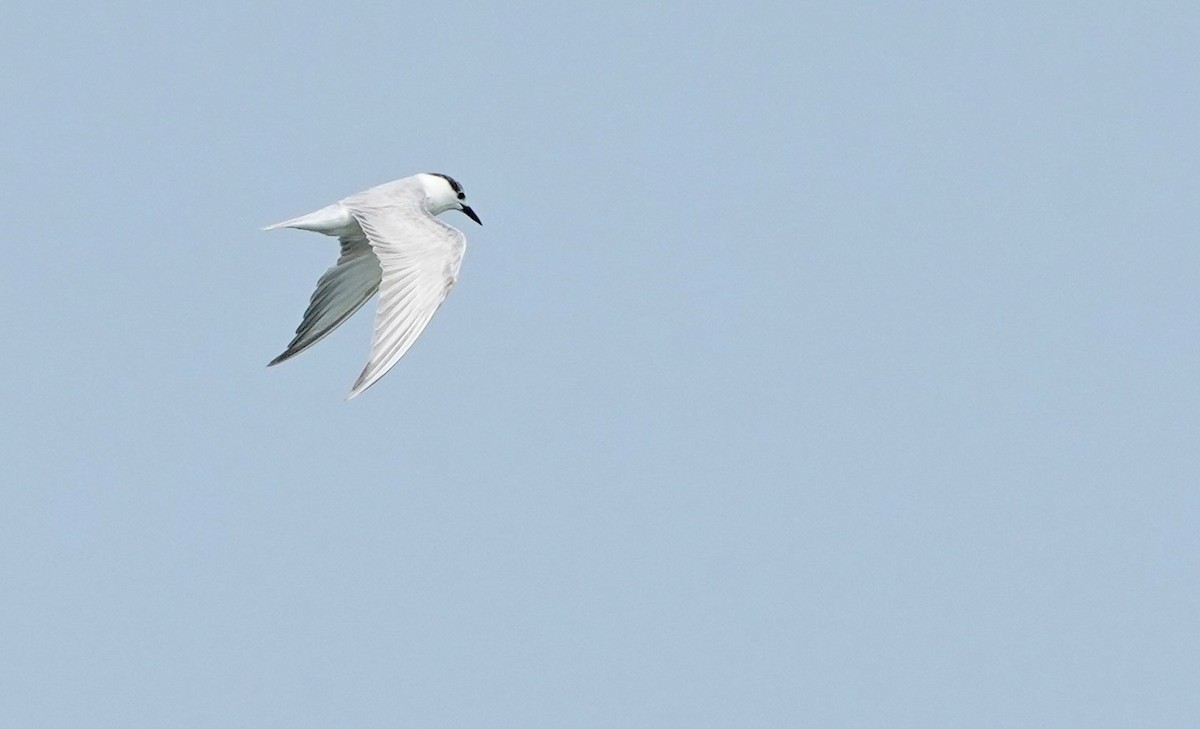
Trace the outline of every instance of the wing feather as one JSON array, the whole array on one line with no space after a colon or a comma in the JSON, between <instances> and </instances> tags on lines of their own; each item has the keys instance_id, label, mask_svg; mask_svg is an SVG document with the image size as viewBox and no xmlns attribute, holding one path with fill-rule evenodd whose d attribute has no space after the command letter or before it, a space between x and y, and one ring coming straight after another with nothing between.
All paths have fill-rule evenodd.
<instances>
[{"instance_id":1,"label":"wing feather","mask_svg":"<svg viewBox=\"0 0 1200 729\"><path fill-rule=\"evenodd\" d=\"M465 239L462 233L436 219L423 208L423 195L415 195L411 189L377 191L373 197L364 196L348 198L345 203L359 224L378 261L381 272L379 283L380 299L377 307L370 357L347 398L353 398L378 381L409 349L425 328L456 281L465 247Z\"/></svg>"},{"instance_id":2,"label":"wing feather","mask_svg":"<svg viewBox=\"0 0 1200 729\"><path fill-rule=\"evenodd\" d=\"M379 287L382 273L380 265L371 246L364 236L341 237L341 254L336 264L322 275L293 338L283 353L271 361L268 366L280 363L302 352L325 337L360 308Z\"/></svg>"}]
</instances>

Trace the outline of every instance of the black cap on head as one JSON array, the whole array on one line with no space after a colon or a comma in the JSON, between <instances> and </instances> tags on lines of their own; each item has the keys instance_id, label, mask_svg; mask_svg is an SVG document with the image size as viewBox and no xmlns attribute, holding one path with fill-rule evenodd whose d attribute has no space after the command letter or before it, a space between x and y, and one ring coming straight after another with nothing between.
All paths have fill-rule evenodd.
<instances>
[{"instance_id":1,"label":"black cap on head","mask_svg":"<svg viewBox=\"0 0 1200 729\"><path fill-rule=\"evenodd\" d=\"M428 173L436 176L441 177L447 181L455 192L461 196L463 192L461 185L453 178L447 175L439 173Z\"/></svg>"}]
</instances>

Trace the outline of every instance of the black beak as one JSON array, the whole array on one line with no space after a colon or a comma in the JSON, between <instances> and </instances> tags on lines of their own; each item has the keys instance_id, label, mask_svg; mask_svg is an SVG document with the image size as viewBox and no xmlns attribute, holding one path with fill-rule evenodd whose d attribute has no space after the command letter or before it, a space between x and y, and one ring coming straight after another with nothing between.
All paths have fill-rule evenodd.
<instances>
[{"instance_id":1,"label":"black beak","mask_svg":"<svg viewBox=\"0 0 1200 729\"><path fill-rule=\"evenodd\" d=\"M478 224L482 225L480 219L470 206L463 205L461 209L465 214Z\"/></svg>"}]
</instances>

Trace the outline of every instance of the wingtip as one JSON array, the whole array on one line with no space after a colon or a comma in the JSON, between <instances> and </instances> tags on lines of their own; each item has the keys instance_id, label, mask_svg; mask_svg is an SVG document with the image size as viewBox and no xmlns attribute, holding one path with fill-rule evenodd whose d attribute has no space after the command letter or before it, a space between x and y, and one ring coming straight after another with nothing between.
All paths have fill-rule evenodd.
<instances>
[{"instance_id":1,"label":"wingtip","mask_svg":"<svg viewBox=\"0 0 1200 729\"><path fill-rule=\"evenodd\" d=\"M359 376L354 383L351 388L345 399L348 401L355 398L369 388L375 381L366 381L367 367L363 371Z\"/></svg>"},{"instance_id":2,"label":"wingtip","mask_svg":"<svg viewBox=\"0 0 1200 729\"><path fill-rule=\"evenodd\" d=\"M344 401L350 401L358 396L368 388L362 386L361 379L354 384L346 396Z\"/></svg>"}]
</instances>

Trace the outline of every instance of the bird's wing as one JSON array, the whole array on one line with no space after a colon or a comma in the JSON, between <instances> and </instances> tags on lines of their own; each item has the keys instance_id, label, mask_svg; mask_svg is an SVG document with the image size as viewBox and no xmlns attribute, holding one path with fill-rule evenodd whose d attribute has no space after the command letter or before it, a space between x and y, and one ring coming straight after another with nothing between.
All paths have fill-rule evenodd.
<instances>
[{"instance_id":1,"label":"bird's wing","mask_svg":"<svg viewBox=\"0 0 1200 729\"><path fill-rule=\"evenodd\" d=\"M322 339L359 309L380 286L381 268L369 242L360 233L341 237L341 254L336 264L322 275L293 339L283 353L270 362L268 366L280 363L298 354Z\"/></svg>"},{"instance_id":2,"label":"bird's wing","mask_svg":"<svg viewBox=\"0 0 1200 729\"><path fill-rule=\"evenodd\" d=\"M465 247L465 238L462 233L431 216L419 202L424 194L402 189L366 193L344 201L358 222L380 263L382 275L370 357L347 398L353 398L379 380L405 353L424 329L456 281Z\"/></svg>"}]
</instances>

